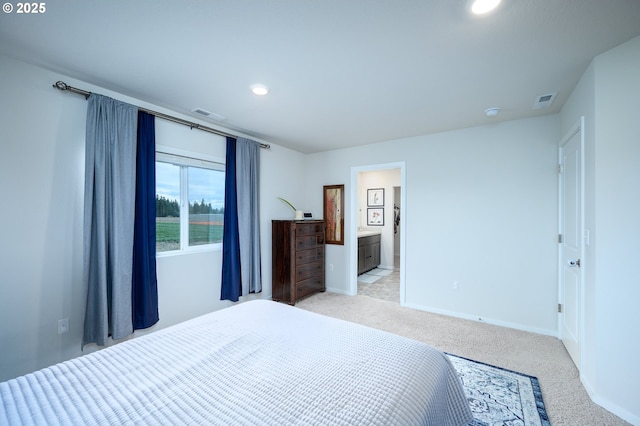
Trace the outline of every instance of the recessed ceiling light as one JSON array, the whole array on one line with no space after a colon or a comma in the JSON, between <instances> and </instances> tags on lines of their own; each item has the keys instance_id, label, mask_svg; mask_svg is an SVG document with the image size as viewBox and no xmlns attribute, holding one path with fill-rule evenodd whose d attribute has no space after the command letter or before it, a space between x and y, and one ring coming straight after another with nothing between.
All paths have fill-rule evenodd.
<instances>
[{"instance_id":1,"label":"recessed ceiling light","mask_svg":"<svg viewBox=\"0 0 640 426\"><path fill-rule=\"evenodd\" d=\"M471 9L472 13L479 15L485 14L493 10L500 4L501 0L475 0L472 2Z\"/></svg>"},{"instance_id":2,"label":"recessed ceiling light","mask_svg":"<svg viewBox=\"0 0 640 426\"><path fill-rule=\"evenodd\" d=\"M494 117L498 115L500 111L500 108L496 107L492 107L485 110L485 115L488 117Z\"/></svg>"},{"instance_id":3,"label":"recessed ceiling light","mask_svg":"<svg viewBox=\"0 0 640 426\"><path fill-rule=\"evenodd\" d=\"M260 84L254 84L250 86L251 91L255 94L261 96L263 96L269 93L269 89L266 85Z\"/></svg>"}]
</instances>

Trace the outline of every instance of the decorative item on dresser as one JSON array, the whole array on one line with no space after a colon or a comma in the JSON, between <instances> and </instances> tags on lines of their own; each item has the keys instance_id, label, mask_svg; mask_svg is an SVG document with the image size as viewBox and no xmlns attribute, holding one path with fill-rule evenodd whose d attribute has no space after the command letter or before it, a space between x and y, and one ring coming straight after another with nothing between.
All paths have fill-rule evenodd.
<instances>
[{"instance_id":1,"label":"decorative item on dresser","mask_svg":"<svg viewBox=\"0 0 640 426\"><path fill-rule=\"evenodd\" d=\"M295 215L295 220L299 220L303 219L303 212L302 210L298 210L292 203L285 199L281 197L278 197L280 200L291 208Z\"/></svg>"},{"instance_id":2,"label":"decorative item on dresser","mask_svg":"<svg viewBox=\"0 0 640 426\"><path fill-rule=\"evenodd\" d=\"M321 220L272 220L272 299L294 305L296 301L317 292L325 291L325 222Z\"/></svg>"}]
</instances>

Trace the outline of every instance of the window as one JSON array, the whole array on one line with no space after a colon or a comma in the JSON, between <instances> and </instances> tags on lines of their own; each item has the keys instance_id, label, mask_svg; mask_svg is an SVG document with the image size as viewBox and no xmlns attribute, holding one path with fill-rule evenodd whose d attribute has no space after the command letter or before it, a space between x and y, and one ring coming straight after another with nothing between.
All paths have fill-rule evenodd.
<instances>
[{"instance_id":1,"label":"window","mask_svg":"<svg viewBox=\"0 0 640 426\"><path fill-rule=\"evenodd\" d=\"M156 152L156 252L181 251L216 247L222 243L224 204L224 165L216 162L160 152Z\"/></svg>"}]
</instances>

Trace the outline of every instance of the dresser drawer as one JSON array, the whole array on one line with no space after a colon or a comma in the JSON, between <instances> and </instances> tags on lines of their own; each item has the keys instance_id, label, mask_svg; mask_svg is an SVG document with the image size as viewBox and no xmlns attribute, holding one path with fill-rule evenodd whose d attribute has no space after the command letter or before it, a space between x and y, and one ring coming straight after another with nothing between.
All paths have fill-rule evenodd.
<instances>
[{"instance_id":1,"label":"dresser drawer","mask_svg":"<svg viewBox=\"0 0 640 426\"><path fill-rule=\"evenodd\" d=\"M299 282L306 279L314 277L322 277L324 270L324 261L318 261L312 262L300 265L296 265L296 277L295 281Z\"/></svg>"},{"instance_id":2,"label":"dresser drawer","mask_svg":"<svg viewBox=\"0 0 640 426\"><path fill-rule=\"evenodd\" d=\"M312 278L296 283L296 297L301 298L314 293L318 291L325 291L323 278L318 277L316 278Z\"/></svg>"},{"instance_id":3,"label":"dresser drawer","mask_svg":"<svg viewBox=\"0 0 640 426\"><path fill-rule=\"evenodd\" d=\"M313 223L296 223L296 231L297 235L320 234L324 234L324 222L315 222Z\"/></svg>"},{"instance_id":4,"label":"dresser drawer","mask_svg":"<svg viewBox=\"0 0 640 426\"><path fill-rule=\"evenodd\" d=\"M314 248L305 250L301 250L296 252L296 264L299 265L315 261L324 259L324 248L321 246Z\"/></svg>"},{"instance_id":5,"label":"dresser drawer","mask_svg":"<svg viewBox=\"0 0 640 426\"><path fill-rule=\"evenodd\" d=\"M318 246L322 246L324 243L324 234L314 234L312 235L300 236L296 237L296 250L303 250L311 248L314 248Z\"/></svg>"}]
</instances>

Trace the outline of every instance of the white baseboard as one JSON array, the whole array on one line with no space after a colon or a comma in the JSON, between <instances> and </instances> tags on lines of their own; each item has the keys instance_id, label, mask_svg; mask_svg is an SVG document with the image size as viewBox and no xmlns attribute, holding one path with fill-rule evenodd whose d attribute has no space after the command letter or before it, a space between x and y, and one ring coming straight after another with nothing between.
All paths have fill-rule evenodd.
<instances>
[{"instance_id":1,"label":"white baseboard","mask_svg":"<svg viewBox=\"0 0 640 426\"><path fill-rule=\"evenodd\" d=\"M488 318L480 318L476 316L458 312L445 310L431 307L411 304L405 304L404 306L415 309L438 314L479 322L482 322L494 325L515 329L558 338L558 332L554 329L545 329L527 326L522 324L514 323Z\"/></svg>"},{"instance_id":2,"label":"white baseboard","mask_svg":"<svg viewBox=\"0 0 640 426\"><path fill-rule=\"evenodd\" d=\"M612 413L635 426L640 426L640 416L636 414L631 413L608 400L599 396L587 378L581 372L580 379L584 387L592 401Z\"/></svg>"},{"instance_id":3,"label":"white baseboard","mask_svg":"<svg viewBox=\"0 0 640 426\"><path fill-rule=\"evenodd\" d=\"M329 292L341 294L349 296L355 296L355 294L351 294L349 291L342 288L336 288L327 286L326 289L327 292Z\"/></svg>"}]
</instances>

